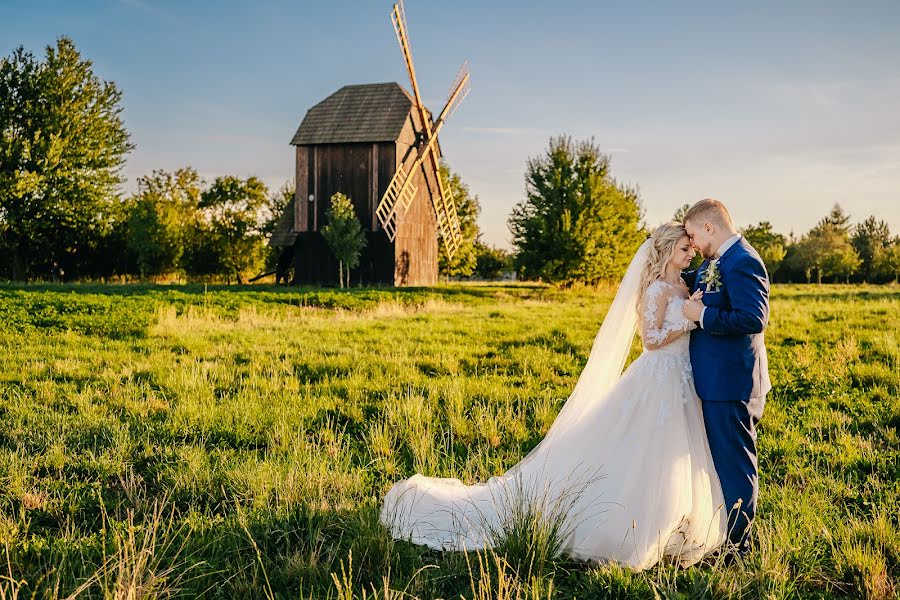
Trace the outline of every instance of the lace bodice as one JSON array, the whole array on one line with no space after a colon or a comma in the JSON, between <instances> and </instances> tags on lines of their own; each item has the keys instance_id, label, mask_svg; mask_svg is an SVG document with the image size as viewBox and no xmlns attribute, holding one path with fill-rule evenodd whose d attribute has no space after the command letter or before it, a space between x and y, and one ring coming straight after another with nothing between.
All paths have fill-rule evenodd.
<instances>
[{"instance_id":1,"label":"lace bodice","mask_svg":"<svg viewBox=\"0 0 900 600\"><path fill-rule=\"evenodd\" d=\"M687 352L689 337L686 333L695 328L696 324L686 319L682 313L682 306L685 300L679 293L679 288L662 280L656 280L649 285L645 293L642 304L640 329L644 348L648 350L664 349L670 352Z\"/></svg>"}]
</instances>

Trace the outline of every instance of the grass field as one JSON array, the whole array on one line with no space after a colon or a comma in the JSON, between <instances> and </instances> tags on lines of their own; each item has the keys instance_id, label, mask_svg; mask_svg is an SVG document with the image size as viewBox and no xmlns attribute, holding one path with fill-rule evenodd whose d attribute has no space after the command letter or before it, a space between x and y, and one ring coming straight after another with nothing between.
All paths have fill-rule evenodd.
<instances>
[{"instance_id":1,"label":"grass field","mask_svg":"<svg viewBox=\"0 0 900 600\"><path fill-rule=\"evenodd\" d=\"M775 286L767 338L773 383L760 430L761 499L755 533L757 549L744 564L709 563L683 571L665 564L644 574L574 562L563 556L540 561L526 543L483 554L436 553L390 539L376 521L380 498L394 480L418 472L480 481L513 465L542 437L578 376L612 292L554 290L530 285L467 285L407 290L330 290L76 285L0 287L0 546L0 599L66 596L132 598L179 596L301 598L645 598L894 598L900 586L900 287Z\"/></svg>"}]
</instances>

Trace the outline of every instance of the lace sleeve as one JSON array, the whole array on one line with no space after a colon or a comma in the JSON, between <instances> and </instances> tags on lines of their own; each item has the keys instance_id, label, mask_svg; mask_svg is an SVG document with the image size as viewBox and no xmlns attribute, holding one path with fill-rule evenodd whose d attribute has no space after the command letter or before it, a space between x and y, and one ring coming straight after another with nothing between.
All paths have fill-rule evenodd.
<instances>
[{"instance_id":1,"label":"lace sleeve","mask_svg":"<svg viewBox=\"0 0 900 600\"><path fill-rule=\"evenodd\" d=\"M691 328L692 323L680 314L674 322L665 323L666 308L673 298L672 290L662 282L656 281L649 286L645 293L641 321L641 328L644 345L649 348L658 348L663 346Z\"/></svg>"}]
</instances>

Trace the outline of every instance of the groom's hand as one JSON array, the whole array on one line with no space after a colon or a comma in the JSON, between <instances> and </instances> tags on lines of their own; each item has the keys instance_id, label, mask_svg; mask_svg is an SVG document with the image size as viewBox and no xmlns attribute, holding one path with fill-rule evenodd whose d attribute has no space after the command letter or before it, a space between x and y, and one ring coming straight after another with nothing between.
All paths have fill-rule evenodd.
<instances>
[{"instance_id":1,"label":"groom's hand","mask_svg":"<svg viewBox=\"0 0 900 600\"><path fill-rule=\"evenodd\" d=\"M703 294L702 290L698 290L686 301L683 304L682 310L684 317L690 321L698 322L700 319L704 305L701 300Z\"/></svg>"}]
</instances>

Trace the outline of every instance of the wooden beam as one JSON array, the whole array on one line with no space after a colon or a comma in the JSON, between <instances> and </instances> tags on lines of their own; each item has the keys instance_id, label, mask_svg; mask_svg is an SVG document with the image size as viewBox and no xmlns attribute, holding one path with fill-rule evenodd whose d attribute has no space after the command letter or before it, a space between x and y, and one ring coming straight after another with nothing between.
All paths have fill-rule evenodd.
<instances>
[{"instance_id":1,"label":"wooden beam","mask_svg":"<svg viewBox=\"0 0 900 600\"><path fill-rule=\"evenodd\" d=\"M378 195L378 173L379 169L378 154L378 144L373 142L371 150L370 162L371 166L371 182L369 200L369 210L371 221L371 230L377 231L377 218L375 209L379 200Z\"/></svg>"},{"instance_id":2,"label":"wooden beam","mask_svg":"<svg viewBox=\"0 0 900 600\"><path fill-rule=\"evenodd\" d=\"M319 153L316 146L312 146L313 158L313 192L314 196L313 209L313 231L318 231L318 211L317 207L319 202L319 184L318 180L319 168Z\"/></svg>"},{"instance_id":3,"label":"wooden beam","mask_svg":"<svg viewBox=\"0 0 900 600\"><path fill-rule=\"evenodd\" d=\"M308 198L309 190L309 169L308 148L304 146L296 146L296 153L295 186L295 199L294 232L303 232L308 231L309 224L308 220L309 204Z\"/></svg>"}]
</instances>

